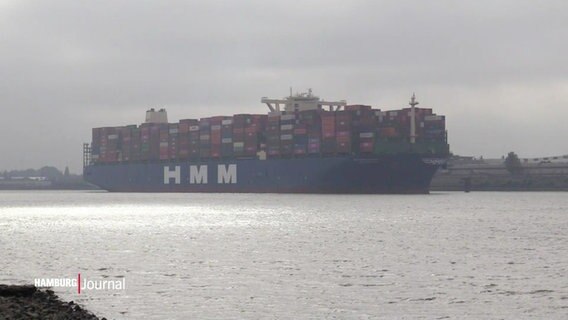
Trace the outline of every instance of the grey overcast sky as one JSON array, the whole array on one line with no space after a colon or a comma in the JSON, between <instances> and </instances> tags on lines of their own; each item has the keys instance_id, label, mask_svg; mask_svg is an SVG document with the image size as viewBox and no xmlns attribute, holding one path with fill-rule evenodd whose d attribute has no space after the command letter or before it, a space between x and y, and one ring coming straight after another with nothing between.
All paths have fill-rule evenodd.
<instances>
[{"instance_id":1,"label":"grey overcast sky","mask_svg":"<svg viewBox=\"0 0 568 320\"><path fill-rule=\"evenodd\" d=\"M181 119L236 113L261 113L267 110L259 101L264 96L280 98L287 95L291 85L296 90L312 89L324 99L344 99L351 103L365 103L385 109L405 106L414 90L423 107L433 107L437 113L446 115L452 152L463 155L498 157L513 149L522 157L568 154L568 0L456 1L352 1L338 0L268 1L120 1L48 1L0 0L0 170L54 165L62 169L67 165L75 172L81 171L82 143L89 141L92 127L137 124L143 121L145 110L150 107L166 107L171 122Z\"/></svg>"}]
</instances>

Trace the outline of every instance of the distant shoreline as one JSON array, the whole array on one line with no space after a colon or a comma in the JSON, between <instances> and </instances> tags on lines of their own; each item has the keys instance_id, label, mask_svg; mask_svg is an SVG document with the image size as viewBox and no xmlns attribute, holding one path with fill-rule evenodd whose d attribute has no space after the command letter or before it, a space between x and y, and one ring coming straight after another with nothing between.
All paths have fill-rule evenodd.
<instances>
[{"instance_id":1,"label":"distant shoreline","mask_svg":"<svg viewBox=\"0 0 568 320\"><path fill-rule=\"evenodd\" d=\"M509 173L503 165L498 166L482 165L454 165L445 170L439 170L434 177L431 184L431 191L463 191L468 188L471 191L522 191L526 192L535 191L568 191L568 165L559 165L525 166L521 172L515 174Z\"/></svg>"},{"instance_id":2,"label":"distant shoreline","mask_svg":"<svg viewBox=\"0 0 568 320\"><path fill-rule=\"evenodd\" d=\"M471 192L568 192L568 188L548 188L534 189L536 188L531 189L511 188L500 187L494 186L496 187L472 187L468 190ZM464 192L465 188L463 186L447 187L439 187L437 186L430 189L431 192Z\"/></svg>"},{"instance_id":3,"label":"distant shoreline","mask_svg":"<svg viewBox=\"0 0 568 320\"><path fill-rule=\"evenodd\" d=\"M49 191L47 190L56 191L85 191L102 190L102 189L95 187L6 187L0 186L0 191L43 191L41 190Z\"/></svg>"}]
</instances>

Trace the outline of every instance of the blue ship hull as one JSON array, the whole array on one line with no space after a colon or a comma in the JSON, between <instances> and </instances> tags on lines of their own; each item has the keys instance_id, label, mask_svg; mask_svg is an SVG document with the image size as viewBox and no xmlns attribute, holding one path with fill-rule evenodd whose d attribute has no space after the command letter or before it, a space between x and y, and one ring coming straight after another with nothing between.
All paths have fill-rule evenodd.
<instances>
[{"instance_id":1,"label":"blue ship hull","mask_svg":"<svg viewBox=\"0 0 568 320\"><path fill-rule=\"evenodd\" d=\"M440 165L444 163L444 159L425 158L417 154L401 154L380 156L365 158L348 156L278 159L259 160L255 159L225 159L201 161L170 161L136 162L91 165L84 168L84 176L86 180L106 190L116 192L208 192L231 193L333 193L356 194L421 194L428 193L432 177Z\"/></svg>"}]
</instances>

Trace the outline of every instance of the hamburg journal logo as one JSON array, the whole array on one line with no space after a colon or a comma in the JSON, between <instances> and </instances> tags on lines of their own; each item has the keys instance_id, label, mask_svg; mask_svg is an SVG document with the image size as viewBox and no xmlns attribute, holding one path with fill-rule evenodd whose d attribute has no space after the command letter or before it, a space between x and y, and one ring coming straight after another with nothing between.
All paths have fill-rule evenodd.
<instances>
[{"instance_id":1,"label":"hamburg journal logo","mask_svg":"<svg viewBox=\"0 0 568 320\"><path fill-rule=\"evenodd\" d=\"M82 277L79 272L75 278L38 278L34 279L34 285L39 288L72 288L76 290L78 294L88 291L121 291L126 289L126 280L124 277L117 280L109 280L93 279Z\"/></svg>"}]
</instances>

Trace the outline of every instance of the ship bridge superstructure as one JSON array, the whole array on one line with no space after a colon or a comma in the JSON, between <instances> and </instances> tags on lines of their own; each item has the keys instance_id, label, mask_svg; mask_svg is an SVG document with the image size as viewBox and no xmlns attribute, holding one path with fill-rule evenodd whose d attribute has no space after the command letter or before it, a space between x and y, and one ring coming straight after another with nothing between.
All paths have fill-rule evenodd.
<instances>
[{"instance_id":1,"label":"ship bridge superstructure","mask_svg":"<svg viewBox=\"0 0 568 320\"><path fill-rule=\"evenodd\" d=\"M336 111L347 105L346 100L334 101L326 101L321 99L317 96L313 95L311 88L308 92L292 94L292 88L289 96L282 99L272 99L265 97L261 97L261 102L266 104L270 110L271 113L279 113L283 111L292 112L322 109L327 108L331 111Z\"/></svg>"}]
</instances>

